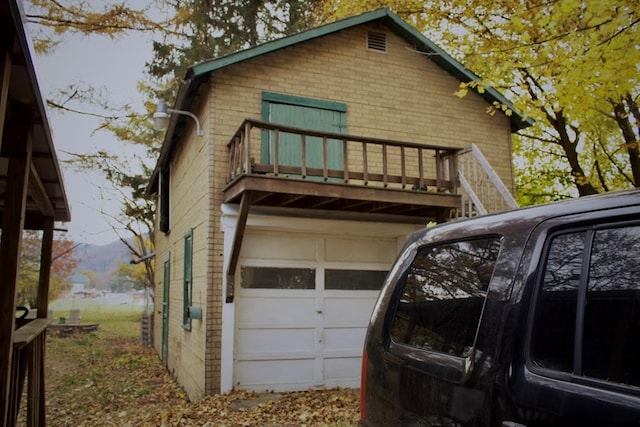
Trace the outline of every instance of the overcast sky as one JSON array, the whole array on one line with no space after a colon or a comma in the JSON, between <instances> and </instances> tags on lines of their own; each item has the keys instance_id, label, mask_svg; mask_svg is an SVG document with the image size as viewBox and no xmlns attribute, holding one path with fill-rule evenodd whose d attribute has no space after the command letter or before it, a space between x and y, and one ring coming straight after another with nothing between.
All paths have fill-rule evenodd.
<instances>
[{"instance_id":1,"label":"overcast sky","mask_svg":"<svg viewBox=\"0 0 640 427\"><path fill-rule=\"evenodd\" d=\"M113 106L128 103L140 105L144 102L136 88L136 83L143 78L144 63L152 58L151 39L137 35L112 40L103 36L75 36L47 55L32 54L38 80L44 99L53 97L57 89L66 87L73 83L82 83L106 91ZM66 190L71 209L72 221L66 225L68 238L75 241L102 245L117 240L118 236L107 221L102 210L112 215L118 213L119 203L112 194L107 194L100 189L110 186L98 173L78 172L61 162L71 157L64 152L91 153L101 150L120 154L127 149L108 132L94 132L100 121L91 117L49 109L48 116L65 181Z\"/></svg>"}]
</instances>

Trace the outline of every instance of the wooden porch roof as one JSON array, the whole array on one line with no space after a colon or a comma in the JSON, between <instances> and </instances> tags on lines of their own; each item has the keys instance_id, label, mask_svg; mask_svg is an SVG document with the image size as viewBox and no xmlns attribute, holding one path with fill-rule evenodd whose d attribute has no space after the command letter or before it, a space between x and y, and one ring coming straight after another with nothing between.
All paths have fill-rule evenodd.
<instances>
[{"instance_id":1,"label":"wooden porch roof","mask_svg":"<svg viewBox=\"0 0 640 427\"><path fill-rule=\"evenodd\" d=\"M2 282L0 289L0 425L13 426L16 422L26 383L26 417L28 426L46 426L44 367L48 303L54 221L70 221L70 212L45 110L35 74L30 51L30 44L25 32L21 3L15 0L0 0L0 113L0 217L1 223L0 258L0 275ZM37 300L37 318L24 326L16 323L16 309L22 233L25 228L43 230Z\"/></svg>"},{"instance_id":2,"label":"wooden porch roof","mask_svg":"<svg viewBox=\"0 0 640 427\"><path fill-rule=\"evenodd\" d=\"M2 33L0 45L0 70L1 74L0 131L2 146L0 153L0 216L4 214L6 207L5 198L9 169L9 158L15 154L16 148L11 146L10 141L22 140L17 145L24 145L24 138L30 138L33 142L29 174L29 181L25 219L25 228L41 229L44 218L52 217L57 221L70 221L70 210L64 187L63 179L57 158L43 100L39 88L30 52L30 42L24 30L20 5L14 0L1 0L0 5L0 14Z\"/></svg>"}]
</instances>

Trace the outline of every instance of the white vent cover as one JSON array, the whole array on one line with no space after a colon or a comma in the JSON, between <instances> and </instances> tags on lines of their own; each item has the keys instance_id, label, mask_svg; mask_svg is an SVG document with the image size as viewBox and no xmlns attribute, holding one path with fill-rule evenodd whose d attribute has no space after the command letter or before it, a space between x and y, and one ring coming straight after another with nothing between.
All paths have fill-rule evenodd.
<instances>
[{"instance_id":1,"label":"white vent cover","mask_svg":"<svg viewBox=\"0 0 640 427\"><path fill-rule=\"evenodd\" d=\"M381 52L387 52L387 44L386 33L382 32L377 32L369 31L367 34L367 47L369 50L373 50Z\"/></svg>"}]
</instances>

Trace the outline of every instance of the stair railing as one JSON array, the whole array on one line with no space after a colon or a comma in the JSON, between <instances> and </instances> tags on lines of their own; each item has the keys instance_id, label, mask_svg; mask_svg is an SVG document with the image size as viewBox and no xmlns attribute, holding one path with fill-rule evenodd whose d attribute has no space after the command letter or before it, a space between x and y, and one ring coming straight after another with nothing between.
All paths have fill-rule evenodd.
<instances>
[{"instance_id":1,"label":"stair railing","mask_svg":"<svg viewBox=\"0 0 640 427\"><path fill-rule=\"evenodd\" d=\"M462 197L461 208L453 214L456 218L476 216L518 208L518 204L500 178L480 150L474 143L459 152L458 175Z\"/></svg>"}]
</instances>

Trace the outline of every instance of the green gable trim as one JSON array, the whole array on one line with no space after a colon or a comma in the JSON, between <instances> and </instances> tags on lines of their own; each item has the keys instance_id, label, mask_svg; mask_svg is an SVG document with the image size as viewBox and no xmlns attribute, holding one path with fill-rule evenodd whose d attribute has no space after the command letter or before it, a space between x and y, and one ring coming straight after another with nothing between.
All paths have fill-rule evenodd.
<instances>
[{"instance_id":1,"label":"green gable trim","mask_svg":"<svg viewBox=\"0 0 640 427\"><path fill-rule=\"evenodd\" d=\"M267 42L257 46L216 59L203 62L192 67L193 74L196 78L201 75L252 58L256 57L307 41L317 38L378 19L392 15L395 16L389 9L383 8L377 10L338 21L296 34Z\"/></svg>"},{"instance_id":2,"label":"green gable trim","mask_svg":"<svg viewBox=\"0 0 640 427\"><path fill-rule=\"evenodd\" d=\"M417 30L387 8L382 8L374 11L365 13L328 24L300 33L275 40L216 59L194 65L188 72L189 83L193 88L197 87L199 82L207 78L208 74L216 70L253 58L317 38L368 23L376 23L383 24L417 50L422 52L429 53L429 59L462 82L467 82L481 79ZM510 117L512 132L532 125L534 120L521 116L510 101L493 88L486 88L484 93L478 94L491 104L496 101L507 106L515 113Z\"/></svg>"},{"instance_id":3,"label":"green gable trim","mask_svg":"<svg viewBox=\"0 0 640 427\"><path fill-rule=\"evenodd\" d=\"M262 92L262 98L263 104L262 117L263 121L267 121L268 116L265 116L264 106L270 102L308 107L341 112L347 112L347 105L343 103L332 101L296 96L286 94L267 92Z\"/></svg>"}]
</instances>

